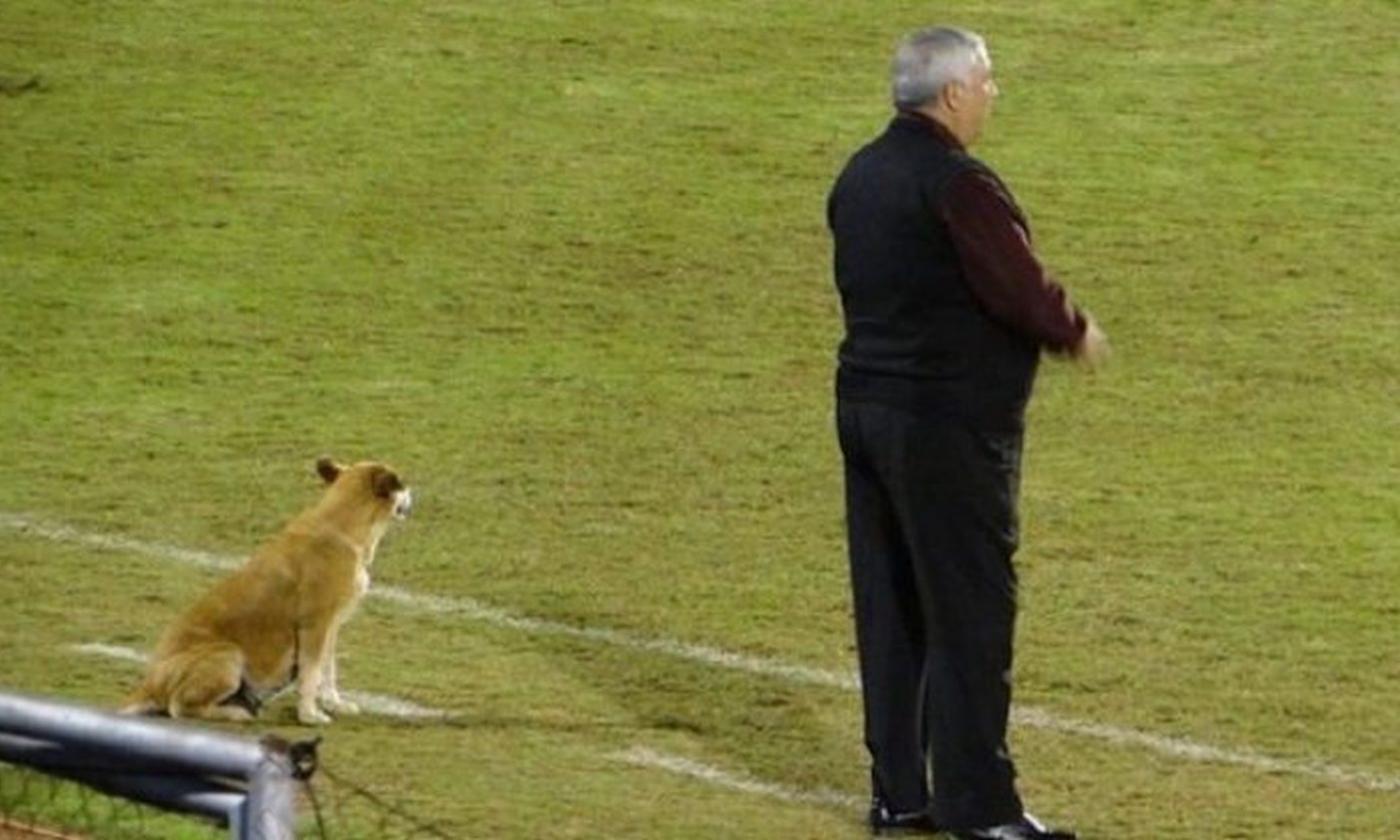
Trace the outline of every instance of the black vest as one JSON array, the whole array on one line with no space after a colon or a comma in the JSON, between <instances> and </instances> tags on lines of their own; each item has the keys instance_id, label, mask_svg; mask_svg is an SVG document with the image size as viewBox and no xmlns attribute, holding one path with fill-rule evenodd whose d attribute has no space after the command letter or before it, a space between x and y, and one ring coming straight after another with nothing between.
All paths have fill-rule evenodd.
<instances>
[{"instance_id":1,"label":"black vest","mask_svg":"<svg viewBox=\"0 0 1400 840\"><path fill-rule=\"evenodd\" d=\"M978 305L965 281L955 248L938 212L943 192L955 174L974 169L995 178L990 169L965 153L947 146L928 126L910 116L898 116L882 135L856 153L842 171L828 199L828 219L835 245L835 276L843 307L846 335L839 348L838 399L885 403L922 414L946 416L984 427L1020 428L1040 355L1037 344L992 320Z\"/></svg>"}]
</instances>

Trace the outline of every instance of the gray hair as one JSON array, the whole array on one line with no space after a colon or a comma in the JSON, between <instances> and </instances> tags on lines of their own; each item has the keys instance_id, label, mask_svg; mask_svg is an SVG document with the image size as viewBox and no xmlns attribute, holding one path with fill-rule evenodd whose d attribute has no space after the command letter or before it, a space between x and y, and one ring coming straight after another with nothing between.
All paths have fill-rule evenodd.
<instances>
[{"instance_id":1,"label":"gray hair","mask_svg":"<svg viewBox=\"0 0 1400 840\"><path fill-rule=\"evenodd\" d=\"M915 109L934 99L950 82L966 80L976 65L989 62L984 39L974 32L950 27L939 27L919 30L905 37L900 43L891 65L892 98L896 107L902 109Z\"/></svg>"}]
</instances>

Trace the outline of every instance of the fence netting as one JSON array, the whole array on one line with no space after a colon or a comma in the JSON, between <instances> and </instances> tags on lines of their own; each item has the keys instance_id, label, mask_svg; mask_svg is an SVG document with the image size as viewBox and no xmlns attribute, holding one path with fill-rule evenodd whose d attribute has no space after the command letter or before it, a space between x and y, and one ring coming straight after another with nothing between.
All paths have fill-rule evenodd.
<instances>
[{"instance_id":1,"label":"fence netting","mask_svg":"<svg viewBox=\"0 0 1400 840\"><path fill-rule=\"evenodd\" d=\"M192 814L178 814L107 792L68 777L99 778L114 772L110 764L83 766L72 764L42 769L0 762L0 840L41 840L52 837L67 840L203 840L234 837L261 840L258 815L252 815L240 836L227 823ZM374 790L372 784L355 779L352 773L328 767L317 756L315 740L288 745L296 779L295 823L291 836L313 840L442 840L455 835L434 823L430 815L417 813Z\"/></svg>"},{"instance_id":2,"label":"fence netting","mask_svg":"<svg viewBox=\"0 0 1400 840\"><path fill-rule=\"evenodd\" d=\"M0 840L39 838L99 838L109 840L186 840L229 837L228 830L192 817L166 813L152 806L104 793L84 784L24 766L0 763Z\"/></svg>"}]
</instances>

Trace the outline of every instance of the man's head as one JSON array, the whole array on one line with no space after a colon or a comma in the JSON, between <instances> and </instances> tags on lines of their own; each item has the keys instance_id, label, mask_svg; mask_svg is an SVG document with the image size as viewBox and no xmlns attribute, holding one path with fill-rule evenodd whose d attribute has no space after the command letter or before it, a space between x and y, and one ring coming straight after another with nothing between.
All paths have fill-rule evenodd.
<instances>
[{"instance_id":1,"label":"man's head","mask_svg":"<svg viewBox=\"0 0 1400 840\"><path fill-rule=\"evenodd\" d=\"M991 62L983 39L977 34L961 29L940 27L916 31L905 38L898 47L891 66L892 94L895 106L900 110L921 112L937 120L950 130L965 146L969 146L979 137L998 90L992 75Z\"/></svg>"}]
</instances>

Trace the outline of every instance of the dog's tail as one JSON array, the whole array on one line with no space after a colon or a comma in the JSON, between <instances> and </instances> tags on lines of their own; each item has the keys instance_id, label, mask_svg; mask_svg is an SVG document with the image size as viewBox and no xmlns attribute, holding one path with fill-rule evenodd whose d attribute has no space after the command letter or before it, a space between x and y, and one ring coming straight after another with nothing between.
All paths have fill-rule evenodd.
<instances>
[{"instance_id":1,"label":"dog's tail","mask_svg":"<svg viewBox=\"0 0 1400 840\"><path fill-rule=\"evenodd\" d=\"M161 706L148 696L143 686L134 691L126 697L118 711L120 715L152 715L161 711Z\"/></svg>"},{"instance_id":2,"label":"dog's tail","mask_svg":"<svg viewBox=\"0 0 1400 840\"><path fill-rule=\"evenodd\" d=\"M128 715L154 715L164 713L165 709L164 705L157 696L156 685L156 678L159 670L154 663L144 676L140 685L126 696L118 710L119 714Z\"/></svg>"}]
</instances>

